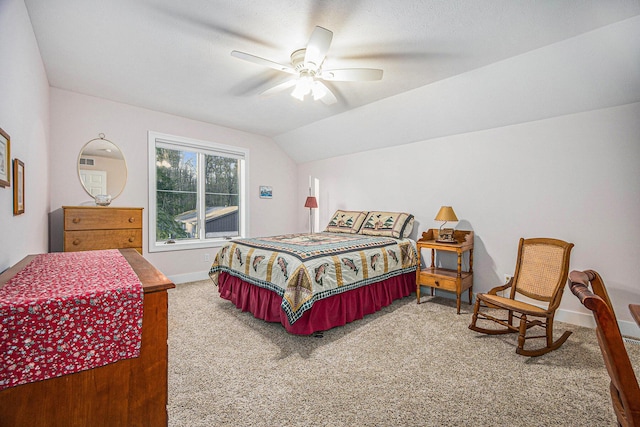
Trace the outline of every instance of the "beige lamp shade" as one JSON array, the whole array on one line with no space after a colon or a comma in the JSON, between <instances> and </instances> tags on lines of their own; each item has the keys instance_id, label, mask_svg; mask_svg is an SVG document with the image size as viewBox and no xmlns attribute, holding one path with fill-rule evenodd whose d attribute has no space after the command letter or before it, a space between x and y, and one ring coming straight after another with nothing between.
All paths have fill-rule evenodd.
<instances>
[{"instance_id":1,"label":"beige lamp shade","mask_svg":"<svg viewBox=\"0 0 640 427\"><path fill-rule=\"evenodd\" d=\"M435 218L435 221L445 221L443 222L452 221L458 221L458 219L454 211L451 206L442 206L438 212Z\"/></svg>"}]
</instances>

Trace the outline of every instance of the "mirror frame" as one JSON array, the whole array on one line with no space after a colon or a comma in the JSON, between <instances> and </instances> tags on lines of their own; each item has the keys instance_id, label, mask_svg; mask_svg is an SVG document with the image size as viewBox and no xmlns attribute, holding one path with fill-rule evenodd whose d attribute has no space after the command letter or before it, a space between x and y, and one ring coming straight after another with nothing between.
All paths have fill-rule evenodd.
<instances>
[{"instance_id":1,"label":"mirror frame","mask_svg":"<svg viewBox=\"0 0 640 427\"><path fill-rule=\"evenodd\" d=\"M94 154L85 154L85 152L90 145L91 144L97 141L101 141L103 143L112 145L118 152L120 156L109 156L109 157L122 160L124 167L124 171L123 183L116 194L110 194L112 200L121 195L125 188L128 177L128 169L126 160L122 151L115 143L105 138L105 134L100 133L98 137L90 140L84 144L79 153L76 164L78 178L85 192L91 196L91 198L95 200L95 196L90 193L82 179L81 175L80 160L84 157L101 157Z\"/></svg>"}]
</instances>

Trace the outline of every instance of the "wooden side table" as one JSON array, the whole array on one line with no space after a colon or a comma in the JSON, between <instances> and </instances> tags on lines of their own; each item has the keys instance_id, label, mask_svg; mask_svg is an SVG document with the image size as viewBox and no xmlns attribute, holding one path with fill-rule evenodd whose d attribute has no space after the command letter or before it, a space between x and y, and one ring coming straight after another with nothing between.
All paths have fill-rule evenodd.
<instances>
[{"instance_id":1,"label":"wooden side table","mask_svg":"<svg viewBox=\"0 0 640 427\"><path fill-rule=\"evenodd\" d=\"M454 230L454 238L457 243L444 243L438 242L439 233L439 229L430 229L422 233L422 237L417 242L418 259L420 263L416 275L416 289L417 303L420 304L420 290L421 286L427 286L431 287L431 295L434 295L434 289L440 289L451 292L455 292L457 297L457 314L460 314L461 297L461 293L468 289L469 303L472 304L473 270L473 247L474 235L473 231ZM436 267L435 262L435 251L457 252L457 269L451 269ZM421 249L431 249L431 263L429 268L421 268ZM462 260L463 254L468 251L469 253L469 267L467 271L462 271Z\"/></svg>"}]
</instances>

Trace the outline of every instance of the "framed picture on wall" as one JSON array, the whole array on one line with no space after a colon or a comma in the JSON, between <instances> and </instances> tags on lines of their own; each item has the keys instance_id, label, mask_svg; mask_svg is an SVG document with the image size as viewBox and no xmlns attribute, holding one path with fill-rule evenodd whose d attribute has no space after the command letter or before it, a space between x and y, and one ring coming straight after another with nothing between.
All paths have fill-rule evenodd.
<instances>
[{"instance_id":1,"label":"framed picture on wall","mask_svg":"<svg viewBox=\"0 0 640 427\"><path fill-rule=\"evenodd\" d=\"M13 211L14 215L18 215L24 213L25 205L24 191L25 187L25 178L24 163L18 159L14 159L13 164L13 177L14 181L13 202Z\"/></svg>"},{"instance_id":2,"label":"framed picture on wall","mask_svg":"<svg viewBox=\"0 0 640 427\"><path fill-rule=\"evenodd\" d=\"M259 188L260 198L266 198L270 199L273 197L273 193L272 188L271 186L260 186Z\"/></svg>"},{"instance_id":3,"label":"framed picture on wall","mask_svg":"<svg viewBox=\"0 0 640 427\"><path fill-rule=\"evenodd\" d=\"M0 187L6 187L10 186L10 165L11 167L10 158L10 139L9 135L0 128Z\"/></svg>"}]
</instances>

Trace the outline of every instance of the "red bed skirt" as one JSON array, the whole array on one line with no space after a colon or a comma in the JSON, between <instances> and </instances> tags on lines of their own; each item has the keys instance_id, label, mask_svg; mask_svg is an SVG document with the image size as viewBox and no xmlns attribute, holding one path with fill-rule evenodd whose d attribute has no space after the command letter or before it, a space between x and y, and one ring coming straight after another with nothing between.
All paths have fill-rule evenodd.
<instances>
[{"instance_id":1,"label":"red bed skirt","mask_svg":"<svg viewBox=\"0 0 640 427\"><path fill-rule=\"evenodd\" d=\"M386 280L361 287L314 302L312 308L308 310L292 325L288 322L286 314L281 307L282 297L271 291L248 283L224 272L220 272L218 279L218 289L221 297L232 302L240 309L252 313L256 318L271 322L277 322L282 324L289 333L300 335L308 335L318 331L322 331L360 319L389 305L395 300L408 296L416 290L415 272L406 273Z\"/></svg>"}]
</instances>

